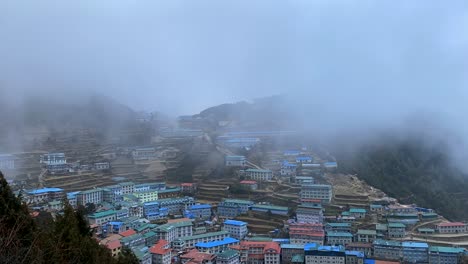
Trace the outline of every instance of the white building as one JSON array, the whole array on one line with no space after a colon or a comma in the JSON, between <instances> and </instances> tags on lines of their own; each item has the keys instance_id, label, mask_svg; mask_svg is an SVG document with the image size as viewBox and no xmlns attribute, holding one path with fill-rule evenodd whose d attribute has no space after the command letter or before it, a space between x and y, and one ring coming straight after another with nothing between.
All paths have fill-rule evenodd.
<instances>
[{"instance_id":1,"label":"white building","mask_svg":"<svg viewBox=\"0 0 468 264\"><path fill-rule=\"evenodd\" d=\"M93 189L85 191L79 192L76 196L77 201L77 205L83 205L83 206L89 203L98 204L102 203L103 199L103 190L99 188L95 188L97 189Z\"/></svg>"},{"instance_id":2,"label":"white building","mask_svg":"<svg viewBox=\"0 0 468 264\"><path fill-rule=\"evenodd\" d=\"M7 154L0 154L0 170L13 170L15 167L15 158L13 155Z\"/></svg>"},{"instance_id":3,"label":"white building","mask_svg":"<svg viewBox=\"0 0 468 264\"><path fill-rule=\"evenodd\" d=\"M132 182L123 182L118 184L121 186L121 191L122 195L126 194L130 194L134 192L135 190L135 184Z\"/></svg>"},{"instance_id":4,"label":"white building","mask_svg":"<svg viewBox=\"0 0 468 264\"><path fill-rule=\"evenodd\" d=\"M229 156L229 155L225 157L225 166L230 167L245 167L247 163L245 156Z\"/></svg>"},{"instance_id":5,"label":"white building","mask_svg":"<svg viewBox=\"0 0 468 264\"><path fill-rule=\"evenodd\" d=\"M247 235L248 231L246 222L234 220L225 220L223 230L228 231L231 237L241 240L242 239Z\"/></svg>"},{"instance_id":6,"label":"white building","mask_svg":"<svg viewBox=\"0 0 468 264\"><path fill-rule=\"evenodd\" d=\"M253 180L260 181L271 181L273 177L273 173L271 170L255 169L248 169L244 171L247 177Z\"/></svg>"},{"instance_id":7,"label":"white building","mask_svg":"<svg viewBox=\"0 0 468 264\"><path fill-rule=\"evenodd\" d=\"M157 157L156 150L155 148L151 147L147 148L136 148L136 149L132 151L132 156L134 160L149 160L154 159Z\"/></svg>"},{"instance_id":8,"label":"white building","mask_svg":"<svg viewBox=\"0 0 468 264\"><path fill-rule=\"evenodd\" d=\"M67 161L64 153L50 153L42 155L41 155L40 159L40 163L42 163L46 165L62 165L67 163Z\"/></svg>"},{"instance_id":9,"label":"white building","mask_svg":"<svg viewBox=\"0 0 468 264\"><path fill-rule=\"evenodd\" d=\"M96 170L106 170L110 168L110 166L109 162L101 162L97 163L94 163L94 166Z\"/></svg>"},{"instance_id":10,"label":"white building","mask_svg":"<svg viewBox=\"0 0 468 264\"><path fill-rule=\"evenodd\" d=\"M233 250L226 250L221 253L215 254L217 255L216 262L218 264L240 264L239 254L237 251Z\"/></svg>"},{"instance_id":11,"label":"white building","mask_svg":"<svg viewBox=\"0 0 468 264\"><path fill-rule=\"evenodd\" d=\"M332 199L333 194L331 185L315 184L311 184L309 185L302 185L301 187L300 198L303 199L315 199L320 200L324 203L330 203Z\"/></svg>"}]
</instances>

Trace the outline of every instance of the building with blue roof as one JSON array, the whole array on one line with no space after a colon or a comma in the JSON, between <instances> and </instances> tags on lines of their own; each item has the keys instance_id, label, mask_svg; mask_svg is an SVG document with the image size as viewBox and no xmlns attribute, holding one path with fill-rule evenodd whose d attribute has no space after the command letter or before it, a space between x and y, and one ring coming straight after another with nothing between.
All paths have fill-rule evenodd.
<instances>
[{"instance_id":1,"label":"building with blue roof","mask_svg":"<svg viewBox=\"0 0 468 264\"><path fill-rule=\"evenodd\" d=\"M297 156L295 160L296 160L296 163L311 163L313 162L313 158L310 156Z\"/></svg>"},{"instance_id":2,"label":"building with blue roof","mask_svg":"<svg viewBox=\"0 0 468 264\"><path fill-rule=\"evenodd\" d=\"M338 167L337 162L333 162L335 161L331 162L324 162L323 165L325 168L325 169L329 170L332 169L336 169Z\"/></svg>"},{"instance_id":3,"label":"building with blue roof","mask_svg":"<svg viewBox=\"0 0 468 264\"><path fill-rule=\"evenodd\" d=\"M463 248L447 247L436 246L433 246L429 247L429 263L442 264L458 264L463 257L464 255L468 254L467 250Z\"/></svg>"},{"instance_id":4,"label":"building with blue roof","mask_svg":"<svg viewBox=\"0 0 468 264\"><path fill-rule=\"evenodd\" d=\"M232 220L225 220L224 223L223 230L228 231L231 237L242 240L248 233L247 223L242 221Z\"/></svg>"},{"instance_id":5,"label":"building with blue roof","mask_svg":"<svg viewBox=\"0 0 468 264\"><path fill-rule=\"evenodd\" d=\"M326 263L345 264L346 259L345 248L342 246L320 246L314 243L310 244L306 244L304 247L305 253L305 263Z\"/></svg>"},{"instance_id":6,"label":"building with blue roof","mask_svg":"<svg viewBox=\"0 0 468 264\"><path fill-rule=\"evenodd\" d=\"M234 217L238 216L242 214L246 214L254 203L253 201L236 199L225 199L220 203L218 205L218 215L224 217Z\"/></svg>"},{"instance_id":7,"label":"building with blue roof","mask_svg":"<svg viewBox=\"0 0 468 264\"><path fill-rule=\"evenodd\" d=\"M346 258L346 264L364 264L365 256L365 255L363 252L359 251L350 251L346 250L345 252Z\"/></svg>"},{"instance_id":8,"label":"building with blue roof","mask_svg":"<svg viewBox=\"0 0 468 264\"><path fill-rule=\"evenodd\" d=\"M406 242L402 242L402 251L403 259L405 262L414 263L427 263L428 261L428 253L429 248L428 244L423 242L419 242L405 241Z\"/></svg>"},{"instance_id":9,"label":"building with blue roof","mask_svg":"<svg viewBox=\"0 0 468 264\"><path fill-rule=\"evenodd\" d=\"M202 252L214 254L223 252L225 250L229 249L230 246L237 245L239 244L239 240L231 237L226 237L225 239L207 242L199 242L195 244L196 249Z\"/></svg>"},{"instance_id":10,"label":"building with blue roof","mask_svg":"<svg viewBox=\"0 0 468 264\"><path fill-rule=\"evenodd\" d=\"M297 165L289 162L285 160L282 163L280 173L281 176L295 176L297 171Z\"/></svg>"},{"instance_id":11,"label":"building with blue roof","mask_svg":"<svg viewBox=\"0 0 468 264\"><path fill-rule=\"evenodd\" d=\"M40 188L42 189L37 189L26 191L26 194L24 198L25 199L27 203L36 203L49 202L55 200L62 200L66 195L63 189L59 188Z\"/></svg>"},{"instance_id":12,"label":"building with blue roof","mask_svg":"<svg viewBox=\"0 0 468 264\"><path fill-rule=\"evenodd\" d=\"M212 206L208 204L195 204L197 205L192 205L184 212L185 216L189 218L203 220L207 220L211 218L211 214L212 214L211 210Z\"/></svg>"}]
</instances>

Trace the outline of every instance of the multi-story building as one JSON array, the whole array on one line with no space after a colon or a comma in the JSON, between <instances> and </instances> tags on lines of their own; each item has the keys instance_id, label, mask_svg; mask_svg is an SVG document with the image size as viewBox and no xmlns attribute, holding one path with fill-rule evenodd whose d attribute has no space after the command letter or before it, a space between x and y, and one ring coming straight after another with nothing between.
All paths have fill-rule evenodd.
<instances>
[{"instance_id":1,"label":"multi-story building","mask_svg":"<svg viewBox=\"0 0 468 264\"><path fill-rule=\"evenodd\" d=\"M349 244L345 245L346 250L353 251L363 252L366 257L368 257L372 256L372 250L373 246L371 243L353 242L351 243L347 243Z\"/></svg>"},{"instance_id":2,"label":"multi-story building","mask_svg":"<svg viewBox=\"0 0 468 264\"><path fill-rule=\"evenodd\" d=\"M150 220L154 220L162 218L167 217L169 210L166 208L162 208L160 207L158 202L148 202L143 204L143 214L146 219Z\"/></svg>"},{"instance_id":3,"label":"multi-story building","mask_svg":"<svg viewBox=\"0 0 468 264\"><path fill-rule=\"evenodd\" d=\"M258 188L258 183L256 181L252 180L244 180L240 181L241 188L242 187L248 190L257 190Z\"/></svg>"},{"instance_id":4,"label":"multi-story building","mask_svg":"<svg viewBox=\"0 0 468 264\"><path fill-rule=\"evenodd\" d=\"M112 240L114 241L110 241L107 243L105 245L110 252L111 252L112 256L116 258L117 257L119 256L121 251L122 247L120 240Z\"/></svg>"},{"instance_id":5,"label":"multi-story building","mask_svg":"<svg viewBox=\"0 0 468 264\"><path fill-rule=\"evenodd\" d=\"M300 205L299 204L296 210L296 214L297 222L310 223L321 223L323 220L323 209L321 205L319 204L314 204L304 203Z\"/></svg>"},{"instance_id":6,"label":"multi-story building","mask_svg":"<svg viewBox=\"0 0 468 264\"><path fill-rule=\"evenodd\" d=\"M281 244L281 263L283 263L288 264L293 263L293 258L301 255L301 259L305 258L304 257L304 245L290 244Z\"/></svg>"},{"instance_id":7,"label":"multi-story building","mask_svg":"<svg viewBox=\"0 0 468 264\"><path fill-rule=\"evenodd\" d=\"M85 191L79 192L76 196L78 205L82 205L84 206L89 203L95 204L99 204L103 202L103 189L99 188L95 188L97 189L93 189Z\"/></svg>"},{"instance_id":8,"label":"multi-story building","mask_svg":"<svg viewBox=\"0 0 468 264\"><path fill-rule=\"evenodd\" d=\"M152 246L149 250L152 256L152 264L171 264L171 249L170 244L167 240L160 239L157 243Z\"/></svg>"},{"instance_id":9,"label":"multi-story building","mask_svg":"<svg viewBox=\"0 0 468 264\"><path fill-rule=\"evenodd\" d=\"M348 264L363 264L365 256L363 252L357 251L350 251L346 250L345 252L346 258L345 263Z\"/></svg>"},{"instance_id":10,"label":"multi-story building","mask_svg":"<svg viewBox=\"0 0 468 264\"><path fill-rule=\"evenodd\" d=\"M177 250L182 250L186 248L191 248L195 247L196 244L200 242L206 242L222 240L230 235L227 231L220 231L218 232L214 232L196 235L188 236L181 237L176 240L174 240L172 244L174 249Z\"/></svg>"},{"instance_id":11,"label":"multi-story building","mask_svg":"<svg viewBox=\"0 0 468 264\"><path fill-rule=\"evenodd\" d=\"M147 147L149 148L137 148L132 151L132 156L134 160L149 160L157 158L157 156L156 149L152 147Z\"/></svg>"},{"instance_id":12,"label":"multi-story building","mask_svg":"<svg viewBox=\"0 0 468 264\"><path fill-rule=\"evenodd\" d=\"M315 183L314 177L312 176L295 176L294 179L294 183L298 185L310 185Z\"/></svg>"},{"instance_id":13,"label":"multi-story building","mask_svg":"<svg viewBox=\"0 0 468 264\"><path fill-rule=\"evenodd\" d=\"M0 170L11 170L15 169L15 158L13 155L9 154L0 154Z\"/></svg>"},{"instance_id":14,"label":"multi-story building","mask_svg":"<svg viewBox=\"0 0 468 264\"><path fill-rule=\"evenodd\" d=\"M135 184L132 182L123 182L118 184L121 186L121 191L122 195L129 194L133 193L134 192Z\"/></svg>"},{"instance_id":15,"label":"multi-story building","mask_svg":"<svg viewBox=\"0 0 468 264\"><path fill-rule=\"evenodd\" d=\"M223 230L228 231L231 237L238 239L242 239L248 234L247 223L242 221L232 220L225 220L224 223Z\"/></svg>"},{"instance_id":16,"label":"multi-story building","mask_svg":"<svg viewBox=\"0 0 468 264\"><path fill-rule=\"evenodd\" d=\"M352 216L356 218L357 219L362 219L366 217L366 213L367 213L366 209L360 208L350 208L349 213L350 211L350 216Z\"/></svg>"},{"instance_id":17,"label":"multi-story building","mask_svg":"<svg viewBox=\"0 0 468 264\"><path fill-rule=\"evenodd\" d=\"M325 264L345 264L346 258L345 250L343 246L321 246L313 243L305 245L305 264L318 264L316 263Z\"/></svg>"},{"instance_id":18,"label":"multi-story building","mask_svg":"<svg viewBox=\"0 0 468 264\"><path fill-rule=\"evenodd\" d=\"M296 176L297 169L297 165L292 163L290 163L287 161L283 161L283 162L281 166L280 175L283 176Z\"/></svg>"},{"instance_id":19,"label":"multi-story building","mask_svg":"<svg viewBox=\"0 0 468 264\"><path fill-rule=\"evenodd\" d=\"M94 163L94 168L97 170L105 170L110 169L110 163L108 162L97 162L99 163Z\"/></svg>"},{"instance_id":20,"label":"multi-story building","mask_svg":"<svg viewBox=\"0 0 468 264\"><path fill-rule=\"evenodd\" d=\"M402 249L403 261L406 263L427 263L428 261L428 251L429 247L427 243L419 242L406 241L401 243L402 245Z\"/></svg>"},{"instance_id":21,"label":"multi-story building","mask_svg":"<svg viewBox=\"0 0 468 264\"><path fill-rule=\"evenodd\" d=\"M355 241L358 242L372 243L377 238L377 234L376 230L370 230L362 229L358 229L357 234L356 232L356 237Z\"/></svg>"},{"instance_id":22,"label":"multi-story building","mask_svg":"<svg viewBox=\"0 0 468 264\"><path fill-rule=\"evenodd\" d=\"M404 224L400 223L389 223L388 226L388 236L391 238L401 238L405 237L406 233L406 227Z\"/></svg>"},{"instance_id":23,"label":"multi-story building","mask_svg":"<svg viewBox=\"0 0 468 264\"><path fill-rule=\"evenodd\" d=\"M347 232L339 232L329 231L326 233L327 237L327 244L330 245L345 245L352 242L353 238L353 236L351 233Z\"/></svg>"},{"instance_id":24,"label":"multi-story building","mask_svg":"<svg viewBox=\"0 0 468 264\"><path fill-rule=\"evenodd\" d=\"M238 216L242 214L246 214L254 203L255 202L247 200L231 199L225 199L220 203L218 205L218 215L222 217L234 217Z\"/></svg>"},{"instance_id":25,"label":"multi-story building","mask_svg":"<svg viewBox=\"0 0 468 264\"><path fill-rule=\"evenodd\" d=\"M332 185L315 184L311 184L309 185L302 185L301 187L300 198L303 199L318 199L322 201L322 203L330 203L333 195L332 189Z\"/></svg>"},{"instance_id":26,"label":"multi-story building","mask_svg":"<svg viewBox=\"0 0 468 264\"><path fill-rule=\"evenodd\" d=\"M260 212L266 212L264 213L270 212L271 214L284 215L288 215L288 211L289 209L288 207L278 206L269 205L259 204L255 204L251 206L251 210L253 211Z\"/></svg>"},{"instance_id":27,"label":"multi-story building","mask_svg":"<svg viewBox=\"0 0 468 264\"><path fill-rule=\"evenodd\" d=\"M195 244L196 249L201 252L216 254L214 253L220 253L226 250L231 246L237 245L239 244L239 240L234 238L228 237L225 238L221 240L218 240L206 242L199 242Z\"/></svg>"},{"instance_id":28,"label":"multi-story building","mask_svg":"<svg viewBox=\"0 0 468 264\"><path fill-rule=\"evenodd\" d=\"M325 234L323 229L323 225L318 223L297 223L295 224L291 224L289 227L290 243L293 244L303 245L306 244L314 243L318 245L323 245L324 243Z\"/></svg>"},{"instance_id":29,"label":"multi-story building","mask_svg":"<svg viewBox=\"0 0 468 264\"><path fill-rule=\"evenodd\" d=\"M180 197L176 198L171 198L161 199L157 200L161 208L167 208L169 213L172 214L178 214L182 215L184 210L188 209L190 206L195 204L195 199L192 197Z\"/></svg>"},{"instance_id":30,"label":"multi-story building","mask_svg":"<svg viewBox=\"0 0 468 264\"><path fill-rule=\"evenodd\" d=\"M247 163L245 156L229 156L229 155L225 157L225 166L230 167L245 167Z\"/></svg>"},{"instance_id":31,"label":"multi-story building","mask_svg":"<svg viewBox=\"0 0 468 264\"><path fill-rule=\"evenodd\" d=\"M41 155L40 159L40 163L44 164L45 168L47 168L48 171L52 173L67 172L69 169L66 158L64 153L47 153L49 154L45 154Z\"/></svg>"},{"instance_id":32,"label":"multi-story building","mask_svg":"<svg viewBox=\"0 0 468 264\"><path fill-rule=\"evenodd\" d=\"M180 186L182 192L185 193L194 193L197 189L197 185L195 183L191 183L187 182L185 183L181 183Z\"/></svg>"},{"instance_id":33,"label":"multi-story building","mask_svg":"<svg viewBox=\"0 0 468 264\"><path fill-rule=\"evenodd\" d=\"M98 212L87 216L88 220L91 226L92 225L94 224L100 226L109 222L116 220L116 212L113 210L108 210L106 211Z\"/></svg>"},{"instance_id":34,"label":"multi-story building","mask_svg":"<svg viewBox=\"0 0 468 264\"><path fill-rule=\"evenodd\" d=\"M154 232L155 231L159 239L163 239L169 242L171 242L176 239L186 237L192 236L193 234L193 224L191 220L187 219L182 219L184 220L178 221L168 222L167 224L161 225L155 228Z\"/></svg>"},{"instance_id":35,"label":"multi-story building","mask_svg":"<svg viewBox=\"0 0 468 264\"><path fill-rule=\"evenodd\" d=\"M463 248L447 247L431 246L433 247L429 247L429 264L456 264L461 263L462 256L466 254L466 250Z\"/></svg>"},{"instance_id":36,"label":"multi-story building","mask_svg":"<svg viewBox=\"0 0 468 264\"><path fill-rule=\"evenodd\" d=\"M55 200L62 200L65 196L64 190L60 188L41 188L43 189L38 189L27 191L26 194L23 199L29 204L30 203L38 203L49 202Z\"/></svg>"},{"instance_id":37,"label":"multi-story building","mask_svg":"<svg viewBox=\"0 0 468 264\"><path fill-rule=\"evenodd\" d=\"M223 252L219 253L216 254L216 263L219 264L240 264L239 258L239 254L237 251L233 250L224 250Z\"/></svg>"},{"instance_id":38,"label":"multi-story building","mask_svg":"<svg viewBox=\"0 0 468 264\"><path fill-rule=\"evenodd\" d=\"M437 225L436 226L436 231L440 233L463 233L467 232L467 224L460 222L444 222L446 223L441 223Z\"/></svg>"},{"instance_id":39,"label":"multi-story building","mask_svg":"<svg viewBox=\"0 0 468 264\"><path fill-rule=\"evenodd\" d=\"M281 249L279 243L269 241L265 242L259 241L241 241L240 245L231 247L239 252L240 258L240 263L255 264L265 263L274 264L280 264Z\"/></svg>"},{"instance_id":40,"label":"multi-story building","mask_svg":"<svg viewBox=\"0 0 468 264\"><path fill-rule=\"evenodd\" d=\"M325 225L325 229L328 233L328 231L339 232L351 232L351 223L328 223Z\"/></svg>"},{"instance_id":41,"label":"multi-story building","mask_svg":"<svg viewBox=\"0 0 468 264\"><path fill-rule=\"evenodd\" d=\"M246 171L245 169L245 174L249 179L259 181L271 181L273 177L273 173L271 170L257 169L247 169Z\"/></svg>"},{"instance_id":42,"label":"multi-story building","mask_svg":"<svg viewBox=\"0 0 468 264\"><path fill-rule=\"evenodd\" d=\"M182 264L212 264L216 263L216 256L217 255L208 253L200 252L196 249L192 249L187 252L187 253L180 255L180 260Z\"/></svg>"},{"instance_id":43,"label":"multi-story building","mask_svg":"<svg viewBox=\"0 0 468 264\"><path fill-rule=\"evenodd\" d=\"M156 190L147 190L149 191L134 192L133 195L138 198L140 202L144 203L157 200L158 198L158 191Z\"/></svg>"},{"instance_id":44,"label":"multi-story building","mask_svg":"<svg viewBox=\"0 0 468 264\"><path fill-rule=\"evenodd\" d=\"M163 190L159 190L158 195L158 199L163 199L180 197L181 195L181 188L177 187L167 187L167 188Z\"/></svg>"},{"instance_id":45,"label":"multi-story building","mask_svg":"<svg viewBox=\"0 0 468 264\"><path fill-rule=\"evenodd\" d=\"M297 156L295 160L297 164L311 163L313 162L313 158L310 156Z\"/></svg>"},{"instance_id":46,"label":"multi-story building","mask_svg":"<svg viewBox=\"0 0 468 264\"><path fill-rule=\"evenodd\" d=\"M373 254L375 258L398 261L403 259L402 247L401 242L397 241L387 240L379 240L381 239L373 241L373 246L374 250Z\"/></svg>"},{"instance_id":47,"label":"multi-story building","mask_svg":"<svg viewBox=\"0 0 468 264\"><path fill-rule=\"evenodd\" d=\"M383 213L384 207L382 205L378 204L371 204L370 207L370 211L375 213L379 214Z\"/></svg>"},{"instance_id":48,"label":"multi-story building","mask_svg":"<svg viewBox=\"0 0 468 264\"><path fill-rule=\"evenodd\" d=\"M211 218L211 213L212 215L211 209L211 205L207 204L195 204L197 205L193 205L189 206L188 210L185 211L185 216L193 219L206 220Z\"/></svg>"}]
</instances>

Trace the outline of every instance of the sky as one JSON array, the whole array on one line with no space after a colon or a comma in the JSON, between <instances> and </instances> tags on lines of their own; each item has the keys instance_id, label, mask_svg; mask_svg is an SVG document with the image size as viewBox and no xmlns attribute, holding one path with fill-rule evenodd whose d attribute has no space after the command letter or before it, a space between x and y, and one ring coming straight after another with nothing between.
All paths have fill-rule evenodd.
<instances>
[{"instance_id":1,"label":"sky","mask_svg":"<svg viewBox=\"0 0 468 264\"><path fill-rule=\"evenodd\" d=\"M345 113L351 117L364 116L363 120L392 118L423 109L462 120L468 112L465 104L468 94L468 5L466 1L396 0L335 0L250 1L245 0L153 1L103 0L57 1L47 0L1 0L0 6L0 96L13 101L29 94L72 97L79 93L91 91L107 95L137 110L156 110L176 115L196 113L210 106L278 94L296 95L298 102L291 102L291 107L307 108L309 102L320 105L325 114Z\"/></svg>"}]
</instances>

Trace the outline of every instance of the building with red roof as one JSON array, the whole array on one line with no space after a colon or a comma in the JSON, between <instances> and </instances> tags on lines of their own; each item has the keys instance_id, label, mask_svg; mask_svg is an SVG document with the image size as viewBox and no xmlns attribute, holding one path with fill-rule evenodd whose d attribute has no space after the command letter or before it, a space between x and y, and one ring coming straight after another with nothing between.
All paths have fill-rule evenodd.
<instances>
[{"instance_id":1,"label":"building with red roof","mask_svg":"<svg viewBox=\"0 0 468 264\"><path fill-rule=\"evenodd\" d=\"M114 240L109 242L105 245L109 250L110 250L113 257L117 257L120 254L122 247L120 240Z\"/></svg>"},{"instance_id":2,"label":"building with red roof","mask_svg":"<svg viewBox=\"0 0 468 264\"><path fill-rule=\"evenodd\" d=\"M291 244L297 244L301 245L311 243L315 243L319 245L323 245L325 236L325 231L324 233L323 225L319 223L294 223L296 224L291 224L289 228L289 232Z\"/></svg>"},{"instance_id":3,"label":"building with red roof","mask_svg":"<svg viewBox=\"0 0 468 264\"><path fill-rule=\"evenodd\" d=\"M171 262L171 247L169 242L165 240L161 239L150 248L149 251L151 253L152 257L152 263L163 264L170 264Z\"/></svg>"},{"instance_id":4,"label":"building with red roof","mask_svg":"<svg viewBox=\"0 0 468 264\"><path fill-rule=\"evenodd\" d=\"M240 182L240 185L245 188L247 189L256 190L258 189L258 185L257 181L251 180L244 180Z\"/></svg>"},{"instance_id":5,"label":"building with red roof","mask_svg":"<svg viewBox=\"0 0 468 264\"><path fill-rule=\"evenodd\" d=\"M279 264L280 262L281 247L277 242L265 241L241 241L239 245L231 246L231 249L237 250L240 253L241 263L249 263L254 262L274 264Z\"/></svg>"},{"instance_id":6,"label":"building with red roof","mask_svg":"<svg viewBox=\"0 0 468 264\"><path fill-rule=\"evenodd\" d=\"M217 255L208 253L200 252L196 249L193 249L180 256L181 262L187 264L208 264L215 263L216 257L216 256Z\"/></svg>"},{"instance_id":7,"label":"building with red roof","mask_svg":"<svg viewBox=\"0 0 468 264\"><path fill-rule=\"evenodd\" d=\"M181 183L180 186L182 192L188 193L192 193L196 191L197 189L197 187L195 183Z\"/></svg>"},{"instance_id":8,"label":"building with red roof","mask_svg":"<svg viewBox=\"0 0 468 264\"><path fill-rule=\"evenodd\" d=\"M119 233L119 235L121 235L123 237L128 237L136 234L136 231L132 229L128 229L130 230L127 230L123 232Z\"/></svg>"},{"instance_id":9,"label":"building with red roof","mask_svg":"<svg viewBox=\"0 0 468 264\"><path fill-rule=\"evenodd\" d=\"M460 222L444 222L437 225L436 226L436 230L440 233L464 233L468 232L468 229L467 224Z\"/></svg>"}]
</instances>

